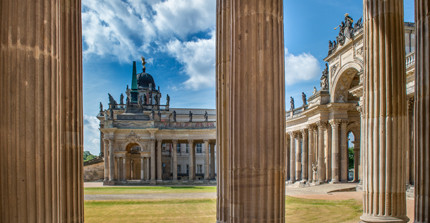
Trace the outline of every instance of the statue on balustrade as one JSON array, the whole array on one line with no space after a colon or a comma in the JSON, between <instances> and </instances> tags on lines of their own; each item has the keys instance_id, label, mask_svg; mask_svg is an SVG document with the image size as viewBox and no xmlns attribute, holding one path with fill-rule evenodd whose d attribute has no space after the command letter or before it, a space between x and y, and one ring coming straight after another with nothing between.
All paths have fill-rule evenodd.
<instances>
[{"instance_id":1,"label":"statue on balustrade","mask_svg":"<svg viewBox=\"0 0 430 223\"><path fill-rule=\"evenodd\" d=\"M206 110L204 116L205 122L208 122L208 114Z\"/></svg>"},{"instance_id":2,"label":"statue on balustrade","mask_svg":"<svg viewBox=\"0 0 430 223\"><path fill-rule=\"evenodd\" d=\"M167 93L166 100L166 106L169 106L170 102L170 97Z\"/></svg>"},{"instance_id":3,"label":"statue on balustrade","mask_svg":"<svg viewBox=\"0 0 430 223\"><path fill-rule=\"evenodd\" d=\"M122 93L120 96L120 104L123 105L124 103L124 96Z\"/></svg>"},{"instance_id":4,"label":"statue on balustrade","mask_svg":"<svg viewBox=\"0 0 430 223\"><path fill-rule=\"evenodd\" d=\"M328 82L328 78L329 70L327 62L325 65L325 68L322 73L321 80L321 89L323 90L327 90L329 89Z\"/></svg>"},{"instance_id":5,"label":"statue on balustrade","mask_svg":"<svg viewBox=\"0 0 430 223\"><path fill-rule=\"evenodd\" d=\"M103 105L101 101L100 103L100 113L104 112L103 111Z\"/></svg>"},{"instance_id":6,"label":"statue on balustrade","mask_svg":"<svg viewBox=\"0 0 430 223\"><path fill-rule=\"evenodd\" d=\"M307 105L307 97L305 93L303 92L302 91L302 96L303 106Z\"/></svg>"},{"instance_id":7,"label":"statue on balustrade","mask_svg":"<svg viewBox=\"0 0 430 223\"><path fill-rule=\"evenodd\" d=\"M189 122L192 122L193 113L190 111L189 112Z\"/></svg>"},{"instance_id":8,"label":"statue on balustrade","mask_svg":"<svg viewBox=\"0 0 430 223\"><path fill-rule=\"evenodd\" d=\"M173 122L176 122L176 111L173 111Z\"/></svg>"},{"instance_id":9,"label":"statue on balustrade","mask_svg":"<svg viewBox=\"0 0 430 223\"><path fill-rule=\"evenodd\" d=\"M292 97L290 97L290 108L292 112L295 108L294 102L294 98Z\"/></svg>"}]
</instances>

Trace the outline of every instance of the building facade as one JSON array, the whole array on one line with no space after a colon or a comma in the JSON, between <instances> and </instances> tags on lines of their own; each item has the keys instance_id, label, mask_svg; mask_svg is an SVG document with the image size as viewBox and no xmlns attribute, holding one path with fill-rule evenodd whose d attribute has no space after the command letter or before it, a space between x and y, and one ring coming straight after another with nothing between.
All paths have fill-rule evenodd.
<instances>
[{"instance_id":1,"label":"building facade","mask_svg":"<svg viewBox=\"0 0 430 223\"><path fill-rule=\"evenodd\" d=\"M314 87L313 94L308 98L302 92L302 106L295 108L294 99L290 97L290 108L286 115L287 167L286 179L290 184L299 181L310 183L317 183L357 182L362 179L361 164L362 122L364 67L364 44L362 18L355 22L347 13L339 28L339 34L334 41L329 41L329 47L328 56L324 59L326 63L326 69L322 72L320 90ZM408 133L406 159L407 185L414 185L414 161L413 138L414 131L413 120L415 73L415 26L411 23L405 23L404 29L405 33L406 92L408 101ZM348 147L353 148L349 153Z\"/></svg>"},{"instance_id":2,"label":"building facade","mask_svg":"<svg viewBox=\"0 0 430 223\"><path fill-rule=\"evenodd\" d=\"M161 103L162 94L159 86L157 89L154 79L150 74L146 73L145 61L142 57L142 73L136 73L136 62L133 62L133 67L131 89L127 85L126 94L126 100L121 93L119 104L109 93L109 107L105 109L100 103L100 112L97 117L100 121L100 153L104 158L104 184L144 184L148 183L155 184L182 182L191 183L207 183L215 179L216 175L215 157L216 143L216 113L214 109L194 109L170 108L170 96L166 95L165 105Z\"/></svg>"}]
</instances>

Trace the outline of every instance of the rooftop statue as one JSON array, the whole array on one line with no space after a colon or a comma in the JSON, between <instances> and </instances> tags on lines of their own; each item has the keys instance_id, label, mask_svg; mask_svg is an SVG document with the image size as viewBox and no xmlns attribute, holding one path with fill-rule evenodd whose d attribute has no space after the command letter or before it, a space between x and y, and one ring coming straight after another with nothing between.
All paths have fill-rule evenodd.
<instances>
[{"instance_id":1,"label":"rooftop statue","mask_svg":"<svg viewBox=\"0 0 430 223\"><path fill-rule=\"evenodd\" d=\"M356 32L361 29L363 28L362 19L361 17L355 24L354 27L354 32Z\"/></svg>"},{"instance_id":2,"label":"rooftop statue","mask_svg":"<svg viewBox=\"0 0 430 223\"><path fill-rule=\"evenodd\" d=\"M307 98L305 93L303 92L302 91L302 96L303 106L307 105Z\"/></svg>"},{"instance_id":3,"label":"rooftop statue","mask_svg":"<svg viewBox=\"0 0 430 223\"><path fill-rule=\"evenodd\" d=\"M103 105L101 101L100 103L100 113L104 112L103 111Z\"/></svg>"},{"instance_id":4,"label":"rooftop statue","mask_svg":"<svg viewBox=\"0 0 430 223\"><path fill-rule=\"evenodd\" d=\"M189 122L192 122L192 118L193 114L190 110L189 112Z\"/></svg>"},{"instance_id":5,"label":"rooftop statue","mask_svg":"<svg viewBox=\"0 0 430 223\"><path fill-rule=\"evenodd\" d=\"M124 96L122 93L120 96L120 104L123 105L124 103Z\"/></svg>"},{"instance_id":6,"label":"rooftop statue","mask_svg":"<svg viewBox=\"0 0 430 223\"><path fill-rule=\"evenodd\" d=\"M328 78L329 70L327 62L325 65L325 68L323 72L322 71L321 82L321 90L328 90L329 86L328 85Z\"/></svg>"},{"instance_id":7,"label":"rooftop statue","mask_svg":"<svg viewBox=\"0 0 430 223\"><path fill-rule=\"evenodd\" d=\"M292 112L295 108L294 102L294 98L292 97L290 97L290 108Z\"/></svg>"},{"instance_id":8,"label":"rooftop statue","mask_svg":"<svg viewBox=\"0 0 430 223\"><path fill-rule=\"evenodd\" d=\"M173 121L176 122L176 111L173 111Z\"/></svg>"},{"instance_id":9,"label":"rooftop statue","mask_svg":"<svg viewBox=\"0 0 430 223\"><path fill-rule=\"evenodd\" d=\"M313 95L315 95L317 93L317 89L314 85L313 91Z\"/></svg>"},{"instance_id":10,"label":"rooftop statue","mask_svg":"<svg viewBox=\"0 0 430 223\"><path fill-rule=\"evenodd\" d=\"M109 99L109 105L117 105L117 103L114 98L113 98L111 94L108 93Z\"/></svg>"},{"instance_id":11,"label":"rooftop statue","mask_svg":"<svg viewBox=\"0 0 430 223\"><path fill-rule=\"evenodd\" d=\"M158 95L154 95L154 101L155 105L158 105Z\"/></svg>"},{"instance_id":12,"label":"rooftop statue","mask_svg":"<svg viewBox=\"0 0 430 223\"><path fill-rule=\"evenodd\" d=\"M170 102L170 97L167 93L166 100L166 105L169 106Z\"/></svg>"},{"instance_id":13,"label":"rooftop statue","mask_svg":"<svg viewBox=\"0 0 430 223\"><path fill-rule=\"evenodd\" d=\"M208 115L207 111L205 111L204 118L207 123L208 120Z\"/></svg>"},{"instance_id":14,"label":"rooftop statue","mask_svg":"<svg viewBox=\"0 0 430 223\"><path fill-rule=\"evenodd\" d=\"M142 68L144 74L146 71L146 66L145 68L146 63L145 59L142 55L141 59L142 63Z\"/></svg>"}]
</instances>

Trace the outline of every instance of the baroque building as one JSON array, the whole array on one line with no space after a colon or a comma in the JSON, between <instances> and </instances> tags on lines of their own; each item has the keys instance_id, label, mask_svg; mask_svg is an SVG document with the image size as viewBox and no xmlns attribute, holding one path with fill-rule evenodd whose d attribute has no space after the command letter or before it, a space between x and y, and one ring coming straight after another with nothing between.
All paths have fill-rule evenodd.
<instances>
[{"instance_id":1,"label":"baroque building","mask_svg":"<svg viewBox=\"0 0 430 223\"><path fill-rule=\"evenodd\" d=\"M364 96L364 71L365 67L364 52L364 31L361 17L356 23L347 13L339 28L339 34L334 41L329 41L328 55L325 59L326 67L322 73L319 92L315 86L312 94L309 98L302 92L302 106L295 108L294 103L294 98L290 98L290 108L286 115L287 165L286 179L290 184L299 181L312 184L346 182L359 182L362 178L362 161L363 127L362 123ZM406 185L414 185L414 158L413 139L414 135L413 118L415 74L415 25L411 23L404 23L406 78L406 92L408 103L408 116L406 160ZM353 146L353 152L348 153L348 147ZM350 155L353 159L348 158Z\"/></svg>"},{"instance_id":2,"label":"baroque building","mask_svg":"<svg viewBox=\"0 0 430 223\"><path fill-rule=\"evenodd\" d=\"M156 184L181 182L192 183L207 183L215 179L216 173L215 169L216 113L214 109L196 109L170 108L170 95L166 95L165 105L161 103L162 94L159 85L157 89L153 76L146 73L145 60L142 56L142 72L137 74L135 61L133 67L131 89L127 85L126 94L126 100L121 93L119 104L109 93L109 106L105 110L100 102L100 111L97 117L100 121L100 130L101 136L100 153L104 158L104 184L143 184L147 183Z\"/></svg>"}]
</instances>

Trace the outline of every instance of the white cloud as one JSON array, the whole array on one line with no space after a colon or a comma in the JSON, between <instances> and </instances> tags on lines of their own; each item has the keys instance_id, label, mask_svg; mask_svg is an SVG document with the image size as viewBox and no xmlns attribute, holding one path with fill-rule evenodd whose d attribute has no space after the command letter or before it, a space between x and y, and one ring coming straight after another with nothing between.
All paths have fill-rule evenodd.
<instances>
[{"instance_id":1,"label":"white cloud","mask_svg":"<svg viewBox=\"0 0 430 223\"><path fill-rule=\"evenodd\" d=\"M99 124L99 120L94 116L92 116L84 115L84 149L85 151L89 151L93 154L95 155L99 155L100 151L100 137Z\"/></svg>"},{"instance_id":2,"label":"white cloud","mask_svg":"<svg viewBox=\"0 0 430 223\"><path fill-rule=\"evenodd\" d=\"M293 85L293 84L314 79L318 77L320 73L320 65L317 59L312 55L307 53L303 53L299 55L295 55L288 52L288 49L285 49L285 75L287 85Z\"/></svg>"},{"instance_id":3,"label":"white cloud","mask_svg":"<svg viewBox=\"0 0 430 223\"><path fill-rule=\"evenodd\" d=\"M207 87L213 87L215 84L215 32L210 32L211 38L209 39L199 39L192 41L186 42L182 42L176 39L169 42L166 46L165 51L170 55L176 58L176 60L183 64L185 74L189 76L189 79L184 83L186 87L190 88L195 90Z\"/></svg>"},{"instance_id":4,"label":"white cloud","mask_svg":"<svg viewBox=\"0 0 430 223\"><path fill-rule=\"evenodd\" d=\"M162 46L171 39L171 35L175 35L181 39L185 39L188 35L207 31L214 28L215 24L215 1L199 0L124 0L120 1L102 0L83 0L83 7L82 18L84 49L84 59L94 55L101 57L111 56L121 62L128 62L137 57L143 53L150 53L151 47L158 44Z\"/></svg>"},{"instance_id":5,"label":"white cloud","mask_svg":"<svg viewBox=\"0 0 430 223\"><path fill-rule=\"evenodd\" d=\"M167 0L154 5L154 10L157 14L154 18L154 23L160 33L167 34L173 33L177 35L181 38L185 38L189 34L207 30L214 27L216 19L215 18L216 1L200 0Z\"/></svg>"}]
</instances>

